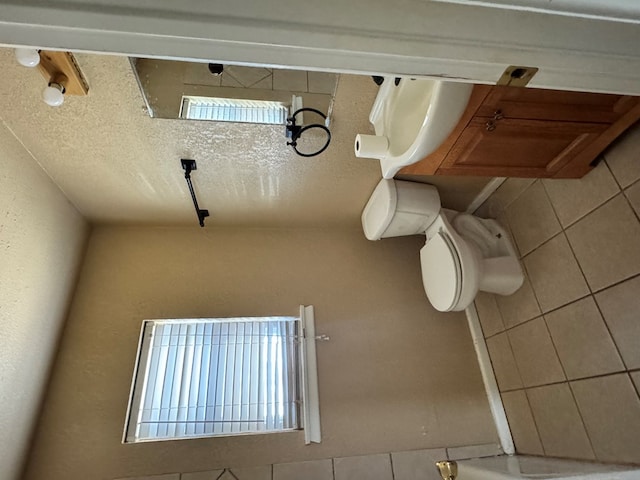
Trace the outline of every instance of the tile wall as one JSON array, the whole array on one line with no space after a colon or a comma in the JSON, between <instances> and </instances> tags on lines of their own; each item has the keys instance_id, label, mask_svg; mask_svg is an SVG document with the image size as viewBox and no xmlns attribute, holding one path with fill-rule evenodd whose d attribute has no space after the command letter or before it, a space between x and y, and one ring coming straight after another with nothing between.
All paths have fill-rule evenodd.
<instances>
[{"instance_id":1,"label":"tile wall","mask_svg":"<svg viewBox=\"0 0 640 480\"><path fill-rule=\"evenodd\" d=\"M303 92L333 95L336 88L337 74L325 72L310 72L299 70L287 70L231 65L226 66L222 75L214 76L208 71L207 64L190 63L184 65L184 80L185 84L273 90L296 92Z\"/></svg>"},{"instance_id":2,"label":"tile wall","mask_svg":"<svg viewBox=\"0 0 640 480\"><path fill-rule=\"evenodd\" d=\"M435 466L435 462L448 459L455 460L493 456L503 454L498 444L492 444L397 452L371 455L336 458L244 468L231 468L199 472L172 473L145 477L133 477L117 480L362 480L442 480Z\"/></svg>"},{"instance_id":3,"label":"tile wall","mask_svg":"<svg viewBox=\"0 0 640 480\"><path fill-rule=\"evenodd\" d=\"M476 300L476 305L518 453L640 464L640 125L637 125L604 153L602 162L581 180L553 180L509 179L475 212L481 216L496 218L511 230L527 278L522 288L512 296L502 297L481 293Z\"/></svg>"}]
</instances>

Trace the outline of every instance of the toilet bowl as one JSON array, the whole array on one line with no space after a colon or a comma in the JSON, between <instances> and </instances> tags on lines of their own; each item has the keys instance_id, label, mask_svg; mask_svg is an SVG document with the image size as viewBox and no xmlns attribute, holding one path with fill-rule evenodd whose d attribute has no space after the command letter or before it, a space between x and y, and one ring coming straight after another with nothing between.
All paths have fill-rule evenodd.
<instances>
[{"instance_id":1,"label":"toilet bowl","mask_svg":"<svg viewBox=\"0 0 640 480\"><path fill-rule=\"evenodd\" d=\"M505 230L494 220L481 218L468 214L440 208L440 200L436 187L419 183L383 179L376 187L362 213L362 224L366 237L370 240L424 233L426 241L420 252L420 257L423 283L426 294L434 308L442 312L464 310L472 303L479 290L504 295L511 295L522 285L524 277L514 248Z\"/></svg>"}]
</instances>

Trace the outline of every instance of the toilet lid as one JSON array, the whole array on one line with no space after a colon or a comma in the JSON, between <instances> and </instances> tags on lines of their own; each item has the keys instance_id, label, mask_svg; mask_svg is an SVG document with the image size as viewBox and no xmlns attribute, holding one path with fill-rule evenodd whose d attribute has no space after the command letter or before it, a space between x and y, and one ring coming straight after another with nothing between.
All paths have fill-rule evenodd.
<instances>
[{"instance_id":1,"label":"toilet lid","mask_svg":"<svg viewBox=\"0 0 640 480\"><path fill-rule=\"evenodd\" d=\"M425 245L421 250L421 266L423 282L426 293L432 305L439 311L449 311L458 303L462 290L462 270L456 249L446 233L438 231Z\"/></svg>"}]
</instances>

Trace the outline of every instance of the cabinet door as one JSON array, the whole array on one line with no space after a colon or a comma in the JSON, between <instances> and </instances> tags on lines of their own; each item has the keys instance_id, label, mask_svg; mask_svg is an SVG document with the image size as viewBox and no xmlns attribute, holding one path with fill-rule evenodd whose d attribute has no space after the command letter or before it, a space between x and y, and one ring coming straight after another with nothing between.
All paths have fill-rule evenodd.
<instances>
[{"instance_id":1,"label":"cabinet door","mask_svg":"<svg viewBox=\"0 0 640 480\"><path fill-rule=\"evenodd\" d=\"M637 103L634 97L619 95L561 91L553 90L495 86L477 111L475 115L493 117L498 110L505 118L516 119L546 120L599 123L614 123Z\"/></svg>"},{"instance_id":2,"label":"cabinet door","mask_svg":"<svg viewBox=\"0 0 640 480\"><path fill-rule=\"evenodd\" d=\"M504 119L493 122L492 128L489 118L476 116L471 120L454 145L439 168L436 174L454 175L508 176L523 177L551 177L583 150L608 127L608 124Z\"/></svg>"}]
</instances>

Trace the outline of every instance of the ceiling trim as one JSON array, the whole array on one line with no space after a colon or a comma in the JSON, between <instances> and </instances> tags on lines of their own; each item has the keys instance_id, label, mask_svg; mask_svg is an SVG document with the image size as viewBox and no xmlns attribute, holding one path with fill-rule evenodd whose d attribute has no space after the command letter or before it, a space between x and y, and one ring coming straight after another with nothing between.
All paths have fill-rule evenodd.
<instances>
[{"instance_id":1,"label":"ceiling trim","mask_svg":"<svg viewBox=\"0 0 640 480\"><path fill-rule=\"evenodd\" d=\"M640 94L640 26L632 23L580 18L531 12L419 0L392 2L380 0L351 0L347 7L342 0L326 0L322 2L302 2L291 12L289 0L184 1L156 0L153 8L132 6L121 0L88 0L15 3L4 0L0 3L0 43L158 58L181 59L366 74L382 74L435 77L478 83L495 83L507 66L513 64L536 66L541 69L529 86L567 89Z\"/></svg>"}]
</instances>

